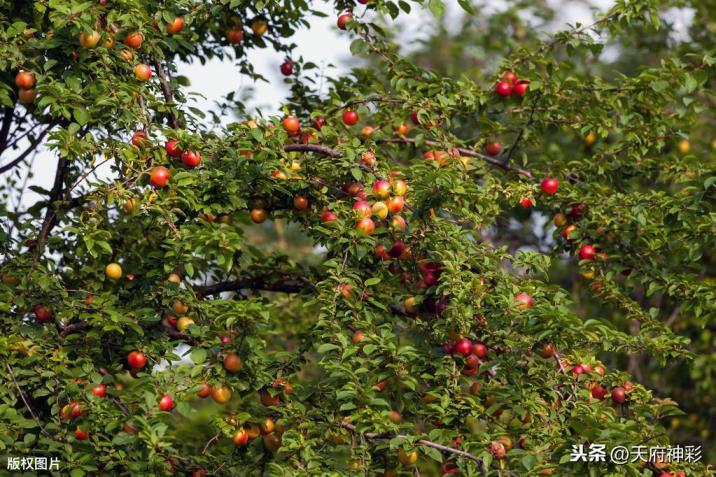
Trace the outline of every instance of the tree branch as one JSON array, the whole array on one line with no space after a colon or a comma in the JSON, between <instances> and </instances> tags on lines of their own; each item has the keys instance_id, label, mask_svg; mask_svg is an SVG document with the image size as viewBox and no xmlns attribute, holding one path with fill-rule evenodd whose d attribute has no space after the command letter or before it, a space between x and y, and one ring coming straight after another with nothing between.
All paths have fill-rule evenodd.
<instances>
[{"instance_id":1,"label":"tree branch","mask_svg":"<svg viewBox=\"0 0 716 477\"><path fill-rule=\"evenodd\" d=\"M497 159L477 152L473 150L458 147L453 149L459 152L461 155L480 159L492 165L507 171L511 171L523 176L530 178L534 177L531 172L525 169L511 166L505 162L501 161ZM415 139L409 138L395 137L397 138L390 138L378 139L378 142L395 143L416 143ZM444 144L437 141L427 140L423 143L430 146L444 147Z\"/></svg>"},{"instance_id":2,"label":"tree branch","mask_svg":"<svg viewBox=\"0 0 716 477\"><path fill-rule=\"evenodd\" d=\"M12 104L14 105L5 107L4 114L2 124L0 127L0 156L4 151L8 144L8 135L12 124L13 116L14 118L15 103Z\"/></svg>"},{"instance_id":3,"label":"tree branch","mask_svg":"<svg viewBox=\"0 0 716 477\"><path fill-rule=\"evenodd\" d=\"M45 136L54 125L50 125L44 130L40 134L36 139L32 141L26 150L15 159L9 163L3 166L0 166L0 174L1 174L13 168L22 161L30 154L35 150L35 149L41 142Z\"/></svg>"},{"instance_id":4,"label":"tree branch","mask_svg":"<svg viewBox=\"0 0 716 477\"><path fill-rule=\"evenodd\" d=\"M20 387L17 381L12 368L10 364L6 362L6 366L12 380L23 402L33 418L36 422L40 428L41 432L47 436L49 435L43 426L40 420L28 402L26 397L23 391Z\"/></svg>"},{"instance_id":5,"label":"tree branch","mask_svg":"<svg viewBox=\"0 0 716 477\"><path fill-rule=\"evenodd\" d=\"M441 452L455 455L465 459L471 460L475 462L480 466L483 462L481 458L467 452L440 444L424 439L420 439L416 443L422 446L433 448ZM400 439L409 439L410 436L398 434L383 434L368 432L370 433L359 433L362 437L368 440L389 440L397 438ZM358 433L356 426L346 422L341 422L341 426L353 433ZM508 475L516 475L510 472Z\"/></svg>"},{"instance_id":6,"label":"tree branch","mask_svg":"<svg viewBox=\"0 0 716 477\"><path fill-rule=\"evenodd\" d=\"M66 157L61 157L58 161L53 187L50 192L47 209L39 235L36 244L36 258L40 255L45 241L56 224L57 213L59 209L55 204L56 201L62 198L64 183L68 165Z\"/></svg>"},{"instance_id":7,"label":"tree branch","mask_svg":"<svg viewBox=\"0 0 716 477\"><path fill-rule=\"evenodd\" d=\"M168 105L174 102L173 93L170 85L167 79L167 76L159 61L155 59L154 62L155 67L159 79L160 85L165 101ZM179 129L180 125L177 116L173 112L169 112L169 116L171 126L175 129Z\"/></svg>"},{"instance_id":8,"label":"tree branch","mask_svg":"<svg viewBox=\"0 0 716 477\"><path fill-rule=\"evenodd\" d=\"M540 92L534 95L532 106L528 120L524 127L521 128L518 134L513 143L509 148L507 156L504 161L505 164L508 165L519 143L522 139L524 135L526 129L532 125L534 120L534 115L538 101L540 97Z\"/></svg>"},{"instance_id":9,"label":"tree branch","mask_svg":"<svg viewBox=\"0 0 716 477\"><path fill-rule=\"evenodd\" d=\"M502 169L515 172L526 177L532 178L533 176L531 172L527 170L511 166L508 164L499 160L476 152L465 148L454 148L464 156L478 158ZM342 157L342 153L339 152L326 146L311 144L290 144L283 147L285 152L310 152L322 154L329 157L338 158ZM395 138L389 138L379 139L378 142L395 143L415 143L415 139L411 138L403 138L397 137ZM427 140L423 143L433 146L444 146L436 141Z\"/></svg>"}]
</instances>

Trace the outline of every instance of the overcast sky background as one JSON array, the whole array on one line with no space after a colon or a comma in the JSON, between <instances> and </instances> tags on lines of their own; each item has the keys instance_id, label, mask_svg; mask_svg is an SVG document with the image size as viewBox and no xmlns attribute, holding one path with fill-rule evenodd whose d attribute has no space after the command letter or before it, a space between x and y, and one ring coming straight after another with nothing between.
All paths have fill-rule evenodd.
<instances>
[{"instance_id":1,"label":"overcast sky background","mask_svg":"<svg viewBox=\"0 0 716 477\"><path fill-rule=\"evenodd\" d=\"M247 103L251 108L260 107L266 116L277 112L289 89L278 70L284 55L268 48L249 50L248 59L269 82L254 82L240 74L232 61L224 61L215 58L203 65L199 63L179 65L179 73L189 78L191 85L188 90L200 94L203 98L197 96L196 103L191 105L205 111L213 109L217 101L230 92L253 88L254 96ZM336 67L327 71L329 76L337 76L349 70L352 64L349 46L353 37L347 32L339 31L335 24L336 16L329 3L315 2L314 7L326 12L328 17L310 17L311 27L299 30L291 40L297 44L296 54L320 66L332 64ZM435 21L428 11L415 7L409 15L402 14L397 20L401 33L401 42L407 50L419 39L430 34L430 28L415 28L414 25L430 25ZM45 152L40 152L32 163L34 177L29 180L28 185L36 185L49 189L53 181L56 161ZM585 2L574 1L560 5L559 11L562 17L560 29L577 22L587 23L593 21L594 13ZM684 30L692 18L688 12L674 10L669 16ZM38 194L26 189L19 209L23 210L41 198ZM457 18L462 11L455 2L448 1L447 18ZM595 0L591 3L602 11L611 5L613 0ZM104 179L109 176L109 166L97 170L95 178ZM489 8L505 8L502 2L486 1ZM229 122L235 118L226 117ZM3 158L3 162L13 158Z\"/></svg>"}]
</instances>

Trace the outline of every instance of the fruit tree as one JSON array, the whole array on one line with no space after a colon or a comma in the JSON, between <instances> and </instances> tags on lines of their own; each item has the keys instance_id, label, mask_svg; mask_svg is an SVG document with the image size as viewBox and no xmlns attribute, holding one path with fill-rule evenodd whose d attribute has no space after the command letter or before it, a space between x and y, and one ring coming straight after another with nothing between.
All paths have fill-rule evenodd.
<instances>
[{"instance_id":1,"label":"fruit tree","mask_svg":"<svg viewBox=\"0 0 716 477\"><path fill-rule=\"evenodd\" d=\"M0 455L59 457L58 475L463 475L713 476L716 418L716 287L713 282L716 238L715 41L716 10L705 1L618 0L595 14L593 22L545 28L557 12L544 3L507 0L496 11L467 0L337 0L333 2L216 0L61 0L27 2L0 0L0 104L0 175L3 186L0 207ZM250 111L234 92L210 115L192 106L184 65L216 58L235 64L237 77L265 81L246 56L255 49L276 57L274 75L291 88L279 111ZM341 75L297 54L293 34L326 12L334 16L336 33L348 39L355 68ZM572 461L574 449L595 444L615 446L702 446L701 462L666 456L623 463ZM392 26L423 7L431 12L440 31L407 54ZM43 167L55 172L50 188L31 187L37 198L27 203L28 174ZM686 42L671 18L677 6L693 12ZM676 430L683 408L696 419Z\"/></svg>"}]
</instances>

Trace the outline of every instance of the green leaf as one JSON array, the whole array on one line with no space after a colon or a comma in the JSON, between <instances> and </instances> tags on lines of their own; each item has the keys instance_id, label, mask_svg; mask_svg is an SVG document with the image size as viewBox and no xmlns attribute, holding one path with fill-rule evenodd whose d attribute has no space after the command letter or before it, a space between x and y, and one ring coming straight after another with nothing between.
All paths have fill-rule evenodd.
<instances>
[{"instance_id":1,"label":"green leaf","mask_svg":"<svg viewBox=\"0 0 716 477\"><path fill-rule=\"evenodd\" d=\"M435 18L440 19L443 15L445 10L445 6L442 0L429 0L428 6L430 10Z\"/></svg>"}]
</instances>

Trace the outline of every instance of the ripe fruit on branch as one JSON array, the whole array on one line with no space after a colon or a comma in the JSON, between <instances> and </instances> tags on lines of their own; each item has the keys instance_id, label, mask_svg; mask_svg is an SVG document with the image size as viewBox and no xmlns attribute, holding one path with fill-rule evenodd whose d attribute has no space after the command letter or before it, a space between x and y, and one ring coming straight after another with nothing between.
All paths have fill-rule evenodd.
<instances>
[{"instance_id":1,"label":"ripe fruit on branch","mask_svg":"<svg viewBox=\"0 0 716 477\"><path fill-rule=\"evenodd\" d=\"M268 215L267 211L265 209L261 208L255 208L250 211L250 217L253 222L258 224L262 223L267 219Z\"/></svg>"},{"instance_id":2,"label":"ripe fruit on branch","mask_svg":"<svg viewBox=\"0 0 716 477\"><path fill-rule=\"evenodd\" d=\"M365 334L360 330L356 330L358 331L355 331L351 339L352 343L356 344L363 340L365 338Z\"/></svg>"},{"instance_id":3,"label":"ripe fruit on branch","mask_svg":"<svg viewBox=\"0 0 716 477\"><path fill-rule=\"evenodd\" d=\"M597 254L596 249L591 245L582 245L579 250L579 256L581 260L594 260Z\"/></svg>"},{"instance_id":4,"label":"ripe fruit on branch","mask_svg":"<svg viewBox=\"0 0 716 477\"><path fill-rule=\"evenodd\" d=\"M554 195L558 189L559 183L557 179L553 178L546 178L541 181L540 187L543 193L547 195Z\"/></svg>"},{"instance_id":5,"label":"ripe fruit on branch","mask_svg":"<svg viewBox=\"0 0 716 477\"><path fill-rule=\"evenodd\" d=\"M353 197L355 197L362 193L364 189L362 184L358 182L353 182L351 183L347 183L342 186L342 190L347 194Z\"/></svg>"},{"instance_id":6,"label":"ripe fruit on branch","mask_svg":"<svg viewBox=\"0 0 716 477\"><path fill-rule=\"evenodd\" d=\"M507 81L512 84L514 85L518 80L517 76L512 72L508 71L505 71L502 77L502 80Z\"/></svg>"},{"instance_id":7,"label":"ripe fruit on branch","mask_svg":"<svg viewBox=\"0 0 716 477\"><path fill-rule=\"evenodd\" d=\"M166 28L168 34L173 35L179 33L183 28L184 24L184 20L182 16L177 16L172 23L167 23Z\"/></svg>"},{"instance_id":8,"label":"ripe fruit on branch","mask_svg":"<svg viewBox=\"0 0 716 477\"><path fill-rule=\"evenodd\" d=\"M418 460L418 456L417 451L414 451L407 453L402 449L399 449L398 455L398 459L401 463L406 466L411 466L415 464Z\"/></svg>"},{"instance_id":9,"label":"ripe fruit on branch","mask_svg":"<svg viewBox=\"0 0 716 477\"><path fill-rule=\"evenodd\" d=\"M197 392L197 396L203 399L211 395L212 391L212 387L207 383L200 383L201 389Z\"/></svg>"},{"instance_id":10,"label":"ripe fruit on branch","mask_svg":"<svg viewBox=\"0 0 716 477\"><path fill-rule=\"evenodd\" d=\"M167 412L172 410L174 406L174 401L173 399L170 395L166 394L162 396L162 397L159 401L159 408L163 411Z\"/></svg>"},{"instance_id":11,"label":"ripe fruit on branch","mask_svg":"<svg viewBox=\"0 0 716 477\"><path fill-rule=\"evenodd\" d=\"M580 375L584 373L585 373L585 367L580 364L576 364L571 370L572 373L576 375Z\"/></svg>"},{"instance_id":12,"label":"ripe fruit on branch","mask_svg":"<svg viewBox=\"0 0 716 477\"><path fill-rule=\"evenodd\" d=\"M409 130L409 127L405 124L404 123L399 125L399 126L395 128L395 133L400 136L404 136L408 134Z\"/></svg>"},{"instance_id":13,"label":"ripe fruit on branch","mask_svg":"<svg viewBox=\"0 0 716 477\"><path fill-rule=\"evenodd\" d=\"M267 407L276 406L280 405L280 395L278 394L272 396L268 391L264 389L259 392L259 397L262 404Z\"/></svg>"},{"instance_id":14,"label":"ripe fruit on branch","mask_svg":"<svg viewBox=\"0 0 716 477\"><path fill-rule=\"evenodd\" d=\"M282 122L282 124L287 133L292 136L297 134L300 130L300 123L298 119L295 115L288 115Z\"/></svg>"},{"instance_id":15,"label":"ripe fruit on branch","mask_svg":"<svg viewBox=\"0 0 716 477\"><path fill-rule=\"evenodd\" d=\"M91 388L92 395L93 394L98 397L102 398L106 397L107 394L106 389L106 385L102 383L101 383Z\"/></svg>"},{"instance_id":16,"label":"ripe fruit on branch","mask_svg":"<svg viewBox=\"0 0 716 477\"><path fill-rule=\"evenodd\" d=\"M560 213L559 213L554 216L553 221L553 222L556 227L560 227L564 226L567 222L567 218L564 214Z\"/></svg>"},{"instance_id":17,"label":"ripe fruit on branch","mask_svg":"<svg viewBox=\"0 0 716 477\"><path fill-rule=\"evenodd\" d=\"M605 399L606 393L606 389L599 385L595 385L590 389L590 393L592 397L601 401Z\"/></svg>"},{"instance_id":18,"label":"ripe fruit on branch","mask_svg":"<svg viewBox=\"0 0 716 477\"><path fill-rule=\"evenodd\" d=\"M330 211L324 211L321 216L321 222L325 224L335 223L337 221L337 217L336 214Z\"/></svg>"},{"instance_id":19,"label":"ripe fruit on branch","mask_svg":"<svg viewBox=\"0 0 716 477\"><path fill-rule=\"evenodd\" d=\"M515 300L519 303L518 308L520 309L524 309L529 308L533 306L533 299L531 295L525 293L521 293L515 296Z\"/></svg>"},{"instance_id":20,"label":"ripe fruit on branch","mask_svg":"<svg viewBox=\"0 0 716 477\"><path fill-rule=\"evenodd\" d=\"M381 219L386 219L388 215L389 211L388 207L385 202L378 201L373 204L371 208L372 212L372 215L377 217Z\"/></svg>"},{"instance_id":21,"label":"ripe fruit on branch","mask_svg":"<svg viewBox=\"0 0 716 477\"><path fill-rule=\"evenodd\" d=\"M78 440L82 441L87 439L89 434L88 430L83 431L80 427L77 427L75 431L75 438Z\"/></svg>"},{"instance_id":22,"label":"ripe fruit on branch","mask_svg":"<svg viewBox=\"0 0 716 477\"><path fill-rule=\"evenodd\" d=\"M570 224L562 230L561 235L565 240L570 240L570 235L576 228L575 224Z\"/></svg>"},{"instance_id":23,"label":"ripe fruit on branch","mask_svg":"<svg viewBox=\"0 0 716 477\"><path fill-rule=\"evenodd\" d=\"M142 81L146 81L150 79L152 75L151 69L147 64L141 63L135 66L134 70L134 74L136 78Z\"/></svg>"},{"instance_id":24,"label":"ripe fruit on branch","mask_svg":"<svg viewBox=\"0 0 716 477\"><path fill-rule=\"evenodd\" d=\"M36 97L36 93L35 89L19 89L18 94L18 98L21 104L28 105L34 103Z\"/></svg>"},{"instance_id":25,"label":"ripe fruit on branch","mask_svg":"<svg viewBox=\"0 0 716 477\"><path fill-rule=\"evenodd\" d=\"M116 263L109 263L105 268L105 274L108 279L113 280L118 280L122 275L122 269L120 265Z\"/></svg>"},{"instance_id":26,"label":"ripe fruit on branch","mask_svg":"<svg viewBox=\"0 0 716 477\"><path fill-rule=\"evenodd\" d=\"M502 144L498 141L489 141L485 144L484 149L486 154L490 156L498 156L500 153L502 149Z\"/></svg>"},{"instance_id":27,"label":"ripe fruit on branch","mask_svg":"<svg viewBox=\"0 0 716 477\"><path fill-rule=\"evenodd\" d=\"M226 370L231 373L236 373L242 370L244 365L241 358L235 353L230 353L225 356L223 361L223 365Z\"/></svg>"},{"instance_id":28,"label":"ripe fruit on branch","mask_svg":"<svg viewBox=\"0 0 716 477\"><path fill-rule=\"evenodd\" d=\"M309 202L307 198L299 195L294 197L293 204L294 202L294 208L300 211L302 211L307 210L309 206Z\"/></svg>"},{"instance_id":29,"label":"ripe fruit on branch","mask_svg":"<svg viewBox=\"0 0 716 477\"><path fill-rule=\"evenodd\" d=\"M393 196L388 199L387 204L388 209L391 214L397 214L403 209L404 205L404 196Z\"/></svg>"},{"instance_id":30,"label":"ripe fruit on branch","mask_svg":"<svg viewBox=\"0 0 716 477\"><path fill-rule=\"evenodd\" d=\"M193 151L187 151L181 154L181 159L182 163L186 166L190 168L194 168L198 166L201 162L201 157L200 153Z\"/></svg>"},{"instance_id":31,"label":"ripe fruit on branch","mask_svg":"<svg viewBox=\"0 0 716 477\"><path fill-rule=\"evenodd\" d=\"M513 95L517 97L523 97L527 94L529 83L530 82L524 81L520 81L514 85L512 92Z\"/></svg>"},{"instance_id":32,"label":"ripe fruit on branch","mask_svg":"<svg viewBox=\"0 0 716 477\"><path fill-rule=\"evenodd\" d=\"M499 81L495 87L495 91L499 96L504 97L508 97L512 93L513 85L508 81Z\"/></svg>"},{"instance_id":33,"label":"ripe fruit on branch","mask_svg":"<svg viewBox=\"0 0 716 477\"><path fill-rule=\"evenodd\" d=\"M258 18L253 20L251 24L251 28L254 34L258 36L263 36L268 30L268 23L263 18Z\"/></svg>"},{"instance_id":34,"label":"ripe fruit on branch","mask_svg":"<svg viewBox=\"0 0 716 477\"><path fill-rule=\"evenodd\" d=\"M360 133L362 137L366 140L370 138L375 131L375 128L369 125L367 125L362 128Z\"/></svg>"},{"instance_id":35,"label":"ripe fruit on branch","mask_svg":"<svg viewBox=\"0 0 716 477\"><path fill-rule=\"evenodd\" d=\"M545 343L540 353L540 357L547 359L554 357L556 353L556 351L553 345L548 343Z\"/></svg>"},{"instance_id":36,"label":"ripe fruit on branch","mask_svg":"<svg viewBox=\"0 0 716 477\"><path fill-rule=\"evenodd\" d=\"M280 69L281 73L285 76L289 76L293 74L293 63L291 59L290 58L286 58L282 64L280 65Z\"/></svg>"},{"instance_id":37,"label":"ripe fruit on branch","mask_svg":"<svg viewBox=\"0 0 716 477\"><path fill-rule=\"evenodd\" d=\"M318 130L320 130L326 123L325 118L321 116L316 116L314 120L314 127Z\"/></svg>"},{"instance_id":38,"label":"ripe fruit on branch","mask_svg":"<svg viewBox=\"0 0 716 477\"><path fill-rule=\"evenodd\" d=\"M396 195L400 196L404 196L407 192L407 184L405 180L401 179L395 179L392 185L393 191Z\"/></svg>"},{"instance_id":39,"label":"ripe fruit on branch","mask_svg":"<svg viewBox=\"0 0 716 477\"><path fill-rule=\"evenodd\" d=\"M501 442L492 441L490 447L490 452L496 459L500 460L505 458L506 454L506 450L504 446Z\"/></svg>"},{"instance_id":40,"label":"ripe fruit on branch","mask_svg":"<svg viewBox=\"0 0 716 477\"><path fill-rule=\"evenodd\" d=\"M143 41L143 37L141 33L135 32L136 33L131 33L126 36L124 40L124 44L133 49L137 49L141 47Z\"/></svg>"},{"instance_id":41,"label":"ripe fruit on branch","mask_svg":"<svg viewBox=\"0 0 716 477\"><path fill-rule=\"evenodd\" d=\"M172 311L178 315L182 315L186 313L188 311L188 307L184 303L179 300L175 300L172 305Z\"/></svg>"},{"instance_id":42,"label":"ripe fruit on branch","mask_svg":"<svg viewBox=\"0 0 716 477\"><path fill-rule=\"evenodd\" d=\"M20 70L15 78L16 87L24 89L30 89L34 87L36 83L35 74L25 70Z\"/></svg>"},{"instance_id":43,"label":"ripe fruit on branch","mask_svg":"<svg viewBox=\"0 0 716 477\"><path fill-rule=\"evenodd\" d=\"M261 433L265 435L270 433L274 431L275 427L275 423L274 423L273 419L267 417L263 423L262 422L260 427L261 429Z\"/></svg>"},{"instance_id":44,"label":"ripe fruit on branch","mask_svg":"<svg viewBox=\"0 0 716 477\"><path fill-rule=\"evenodd\" d=\"M473 354L470 354L466 357L465 362L465 368L476 368L480 365L480 360L477 355ZM477 371L476 369L475 372Z\"/></svg>"},{"instance_id":45,"label":"ripe fruit on branch","mask_svg":"<svg viewBox=\"0 0 716 477\"><path fill-rule=\"evenodd\" d=\"M195 324L194 320L186 316L183 316L177 320L176 327L178 331L183 332L189 329L189 327Z\"/></svg>"},{"instance_id":46,"label":"ripe fruit on branch","mask_svg":"<svg viewBox=\"0 0 716 477\"><path fill-rule=\"evenodd\" d=\"M249 434L242 428L235 433L233 437L233 442L235 446L243 446L247 444L249 440Z\"/></svg>"},{"instance_id":47,"label":"ripe fruit on branch","mask_svg":"<svg viewBox=\"0 0 716 477\"><path fill-rule=\"evenodd\" d=\"M621 387L615 387L612 391L611 395L612 399L613 402L616 403L620 404L625 402L626 400L626 392L625 388Z\"/></svg>"},{"instance_id":48,"label":"ripe fruit on branch","mask_svg":"<svg viewBox=\"0 0 716 477\"><path fill-rule=\"evenodd\" d=\"M34 307L33 312L35 316L37 322L42 323L49 321L53 318L53 313L51 309L40 304L39 304Z\"/></svg>"},{"instance_id":49,"label":"ripe fruit on branch","mask_svg":"<svg viewBox=\"0 0 716 477\"><path fill-rule=\"evenodd\" d=\"M178 141L173 139L169 139L165 145L165 149L167 153L170 157L177 157L181 156L183 152L181 148L178 147Z\"/></svg>"},{"instance_id":50,"label":"ripe fruit on branch","mask_svg":"<svg viewBox=\"0 0 716 477\"><path fill-rule=\"evenodd\" d=\"M79 34L79 40L80 44L83 48L92 49L96 48L100 40L101 36L99 32L93 30L92 32L88 34L83 32Z\"/></svg>"},{"instance_id":51,"label":"ripe fruit on branch","mask_svg":"<svg viewBox=\"0 0 716 477\"><path fill-rule=\"evenodd\" d=\"M340 15L339 16L337 20L337 24L338 28L342 30L346 30L347 27L347 23L353 19L353 15L347 12Z\"/></svg>"},{"instance_id":52,"label":"ripe fruit on branch","mask_svg":"<svg viewBox=\"0 0 716 477\"><path fill-rule=\"evenodd\" d=\"M140 369L144 368L147 362L146 356L143 352L139 351L133 351L129 353L127 360L128 365L133 369Z\"/></svg>"},{"instance_id":53,"label":"ripe fruit on branch","mask_svg":"<svg viewBox=\"0 0 716 477\"><path fill-rule=\"evenodd\" d=\"M454 343L453 348L454 352L457 353L464 355L462 356L467 356L471 353L472 349L472 344L470 340L466 338L463 338L458 340Z\"/></svg>"},{"instance_id":54,"label":"ripe fruit on branch","mask_svg":"<svg viewBox=\"0 0 716 477\"><path fill-rule=\"evenodd\" d=\"M402 216L396 215L391 218L390 225L390 227L395 230L402 231L406 230L407 225L406 221Z\"/></svg>"},{"instance_id":55,"label":"ripe fruit on branch","mask_svg":"<svg viewBox=\"0 0 716 477\"><path fill-rule=\"evenodd\" d=\"M685 155L689 153L691 148L691 145L689 140L687 139L683 139L678 143L677 147L680 154Z\"/></svg>"},{"instance_id":56,"label":"ripe fruit on branch","mask_svg":"<svg viewBox=\"0 0 716 477\"><path fill-rule=\"evenodd\" d=\"M138 130L133 133L131 140L132 145L136 147L141 147L147 144L148 141L146 133L142 130Z\"/></svg>"},{"instance_id":57,"label":"ripe fruit on branch","mask_svg":"<svg viewBox=\"0 0 716 477\"><path fill-rule=\"evenodd\" d=\"M150 174L150 182L153 187L158 188L162 188L166 186L169 181L171 177L170 171L166 168L162 166L158 166L153 168Z\"/></svg>"},{"instance_id":58,"label":"ripe fruit on branch","mask_svg":"<svg viewBox=\"0 0 716 477\"><path fill-rule=\"evenodd\" d=\"M482 342L478 342L474 344L473 345L471 350L473 354L474 355L481 359L485 358L487 355L488 350L487 346L483 343Z\"/></svg>"},{"instance_id":59,"label":"ripe fruit on branch","mask_svg":"<svg viewBox=\"0 0 716 477\"><path fill-rule=\"evenodd\" d=\"M241 43L244 37L244 31L240 28L230 28L227 32L226 37L227 35L227 40L230 44L235 45Z\"/></svg>"},{"instance_id":60,"label":"ripe fruit on branch","mask_svg":"<svg viewBox=\"0 0 716 477\"><path fill-rule=\"evenodd\" d=\"M342 119L345 125L351 126L355 125L358 121L359 117L356 111L352 110L345 110L342 115Z\"/></svg>"},{"instance_id":61,"label":"ripe fruit on branch","mask_svg":"<svg viewBox=\"0 0 716 477\"><path fill-rule=\"evenodd\" d=\"M367 201L361 200L353 204L353 210L357 217L360 218L370 217L372 214L372 207Z\"/></svg>"},{"instance_id":62,"label":"ripe fruit on branch","mask_svg":"<svg viewBox=\"0 0 716 477\"><path fill-rule=\"evenodd\" d=\"M532 199L528 197L523 197L521 198L520 199L519 204L522 208L527 209L534 207L534 203Z\"/></svg>"},{"instance_id":63,"label":"ripe fruit on branch","mask_svg":"<svg viewBox=\"0 0 716 477\"><path fill-rule=\"evenodd\" d=\"M389 197L391 188L391 184L387 180L381 179L375 182L372 188L373 193L380 198L385 199Z\"/></svg>"},{"instance_id":64,"label":"ripe fruit on branch","mask_svg":"<svg viewBox=\"0 0 716 477\"><path fill-rule=\"evenodd\" d=\"M569 212L570 217L574 220L578 220L579 219L585 214L587 209L587 205L583 203L576 203L571 206L570 214Z\"/></svg>"},{"instance_id":65,"label":"ripe fruit on branch","mask_svg":"<svg viewBox=\"0 0 716 477\"><path fill-rule=\"evenodd\" d=\"M591 131L584 137L584 141L585 145L589 147L595 144L597 140L597 138L596 134L592 131Z\"/></svg>"},{"instance_id":66,"label":"ripe fruit on branch","mask_svg":"<svg viewBox=\"0 0 716 477\"><path fill-rule=\"evenodd\" d=\"M365 217L357 221L355 229L366 235L371 235L375 230L375 224L372 219L368 217Z\"/></svg>"},{"instance_id":67,"label":"ripe fruit on branch","mask_svg":"<svg viewBox=\"0 0 716 477\"><path fill-rule=\"evenodd\" d=\"M344 283L338 286L338 290L344 299L348 299L352 298L353 294L353 290L351 285L346 283Z\"/></svg>"},{"instance_id":68,"label":"ripe fruit on branch","mask_svg":"<svg viewBox=\"0 0 716 477\"><path fill-rule=\"evenodd\" d=\"M231 398L232 393L230 389L226 386L222 386L218 387L214 387L211 392L212 397L214 401L220 404L224 404L228 402Z\"/></svg>"}]
</instances>

